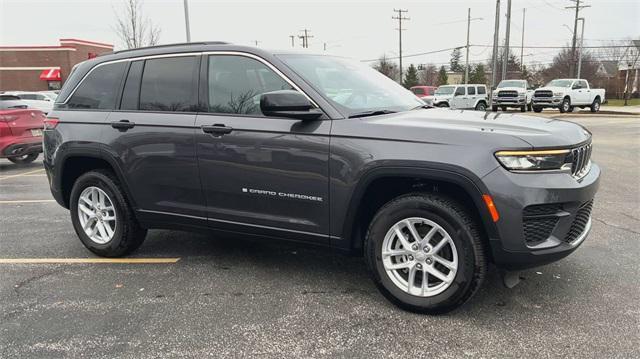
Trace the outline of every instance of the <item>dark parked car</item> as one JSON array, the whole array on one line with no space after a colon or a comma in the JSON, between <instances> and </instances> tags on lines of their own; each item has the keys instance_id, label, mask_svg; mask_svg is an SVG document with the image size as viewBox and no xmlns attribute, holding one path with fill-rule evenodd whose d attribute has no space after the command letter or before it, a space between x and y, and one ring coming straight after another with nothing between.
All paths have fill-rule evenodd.
<instances>
[{"instance_id":1,"label":"dark parked car","mask_svg":"<svg viewBox=\"0 0 640 359\"><path fill-rule=\"evenodd\" d=\"M44 117L44 113L36 109L31 108L18 97L13 95L0 94L0 158L7 158L8 160L17 164L25 164L33 162L39 155L42 151L42 132Z\"/></svg>"},{"instance_id":2,"label":"dark parked car","mask_svg":"<svg viewBox=\"0 0 640 359\"><path fill-rule=\"evenodd\" d=\"M298 240L363 253L375 284L389 300L408 310L431 313L450 311L466 301L480 288L490 262L510 271L545 264L566 257L584 241L591 226L590 213L601 169L591 162L591 134L579 125L562 121L481 112L428 109L414 94L365 65L341 58L276 52L222 43L193 43L117 52L80 63L67 80L47 121L44 138L45 165L55 199L71 212L72 223L83 245L100 256L123 256L140 247L149 228L206 229L260 237Z\"/></svg>"}]
</instances>

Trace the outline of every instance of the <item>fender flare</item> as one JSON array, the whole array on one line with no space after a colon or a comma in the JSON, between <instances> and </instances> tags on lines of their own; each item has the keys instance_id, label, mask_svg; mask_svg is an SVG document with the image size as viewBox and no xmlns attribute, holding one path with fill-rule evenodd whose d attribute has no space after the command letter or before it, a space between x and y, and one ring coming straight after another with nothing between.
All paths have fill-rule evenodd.
<instances>
[{"instance_id":1,"label":"fender flare","mask_svg":"<svg viewBox=\"0 0 640 359\"><path fill-rule=\"evenodd\" d=\"M370 184L377 179L392 177L410 177L428 180L432 180L454 184L462 188L471 199L489 239L499 238L496 224L492 221L491 216L482 199L482 194L490 194L487 188L477 176L467 169L458 166L430 163L426 165L383 165L370 169L364 173L356 185L349 201L345 219L341 233L341 238L348 238L349 245L353 246L355 240L352 236L360 204Z\"/></svg>"}]
</instances>

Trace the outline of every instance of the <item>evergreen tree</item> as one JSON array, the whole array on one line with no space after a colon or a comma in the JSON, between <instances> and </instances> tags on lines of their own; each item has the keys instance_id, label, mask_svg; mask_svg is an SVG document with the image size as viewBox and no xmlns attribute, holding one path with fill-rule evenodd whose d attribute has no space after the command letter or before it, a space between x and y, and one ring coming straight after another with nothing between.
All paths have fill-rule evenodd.
<instances>
[{"instance_id":1,"label":"evergreen tree","mask_svg":"<svg viewBox=\"0 0 640 359\"><path fill-rule=\"evenodd\" d=\"M448 79L447 72L444 66L441 66L438 72L437 86L447 85L448 83Z\"/></svg>"},{"instance_id":2,"label":"evergreen tree","mask_svg":"<svg viewBox=\"0 0 640 359\"><path fill-rule=\"evenodd\" d=\"M469 75L469 83L478 84L486 84L487 82L487 78L486 74L485 65L481 63L479 63L472 68Z\"/></svg>"},{"instance_id":3,"label":"evergreen tree","mask_svg":"<svg viewBox=\"0 0 640 359\"><path fill-rule=\"evenodd\" d=\"M461 48L456 48L452 51L450 61L450 70L454 72L464 72L464 66L460 64L462 56L460 49Z\"/></svg>"},{"instance_id":4,"label":"evergreen tree","mask_svg":"<svg viewBox=\"0 0 640 359\"><path fill-rule=\"evenodd\" d=\"M408 89L409 88L418 85L418 73L416 68L412 63L407 70L403 83L403 86Z\"/></svg>"}]
</instances>

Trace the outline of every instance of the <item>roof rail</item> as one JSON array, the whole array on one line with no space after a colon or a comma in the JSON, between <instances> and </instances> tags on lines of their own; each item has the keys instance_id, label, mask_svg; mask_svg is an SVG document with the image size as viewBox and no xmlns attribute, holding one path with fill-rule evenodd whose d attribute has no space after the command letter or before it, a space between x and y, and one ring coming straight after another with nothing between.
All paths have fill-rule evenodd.
<instances>
[{"instance_id":1,"label":"roof rail","mask_svg":"<svg viewBox=\"0 0 640 359\"><path fill-rule=\"evenodd\" d=\"M112 54L116 54L133 51L160 48L179 46L200 45L227 45L232 43L221 41L206 41L202 42L198 42L178 43L167 44L150 46L121 50L112 52Z\"/></svg>"}]
</instances>

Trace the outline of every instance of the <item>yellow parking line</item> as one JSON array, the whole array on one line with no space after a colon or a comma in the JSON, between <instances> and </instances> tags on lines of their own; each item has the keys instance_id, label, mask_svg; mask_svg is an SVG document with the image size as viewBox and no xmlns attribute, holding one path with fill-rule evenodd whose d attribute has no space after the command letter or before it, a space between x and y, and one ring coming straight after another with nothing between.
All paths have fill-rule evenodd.
<instances>
[{"instance_id":1,"label":"yellow parking line","mask_svg":"<svg viewBox=\"0 0 640 359\"><path fill-rule=\"evenodd\" d=\"M182 258L0 258L0 264L171 264L176 263Z\"/></svg>"},{"instance_id":2,"label":"yellow parking line","mask_svg":"<svg viewBox=\"0 0 640 359\"><path fill-rule=\"evenodd\" d=\"M10 204L29 203L40 203L55 202L55 200L50 200L46 199L48 200L0 200L0 204Z\"/></svg>"},{"instance_id":3,"label":"yellow parking line","mask_svg":"<svg viewBox=\"0 0 640 359\"><path fill-rule=\"evenodd\" d=\"M44 171L44 169L37 169L39 170L35 170L18 174L5 176L0 177L0 180L4 180L6 179L18 177Z\"/></svg>"}]
</instances>

